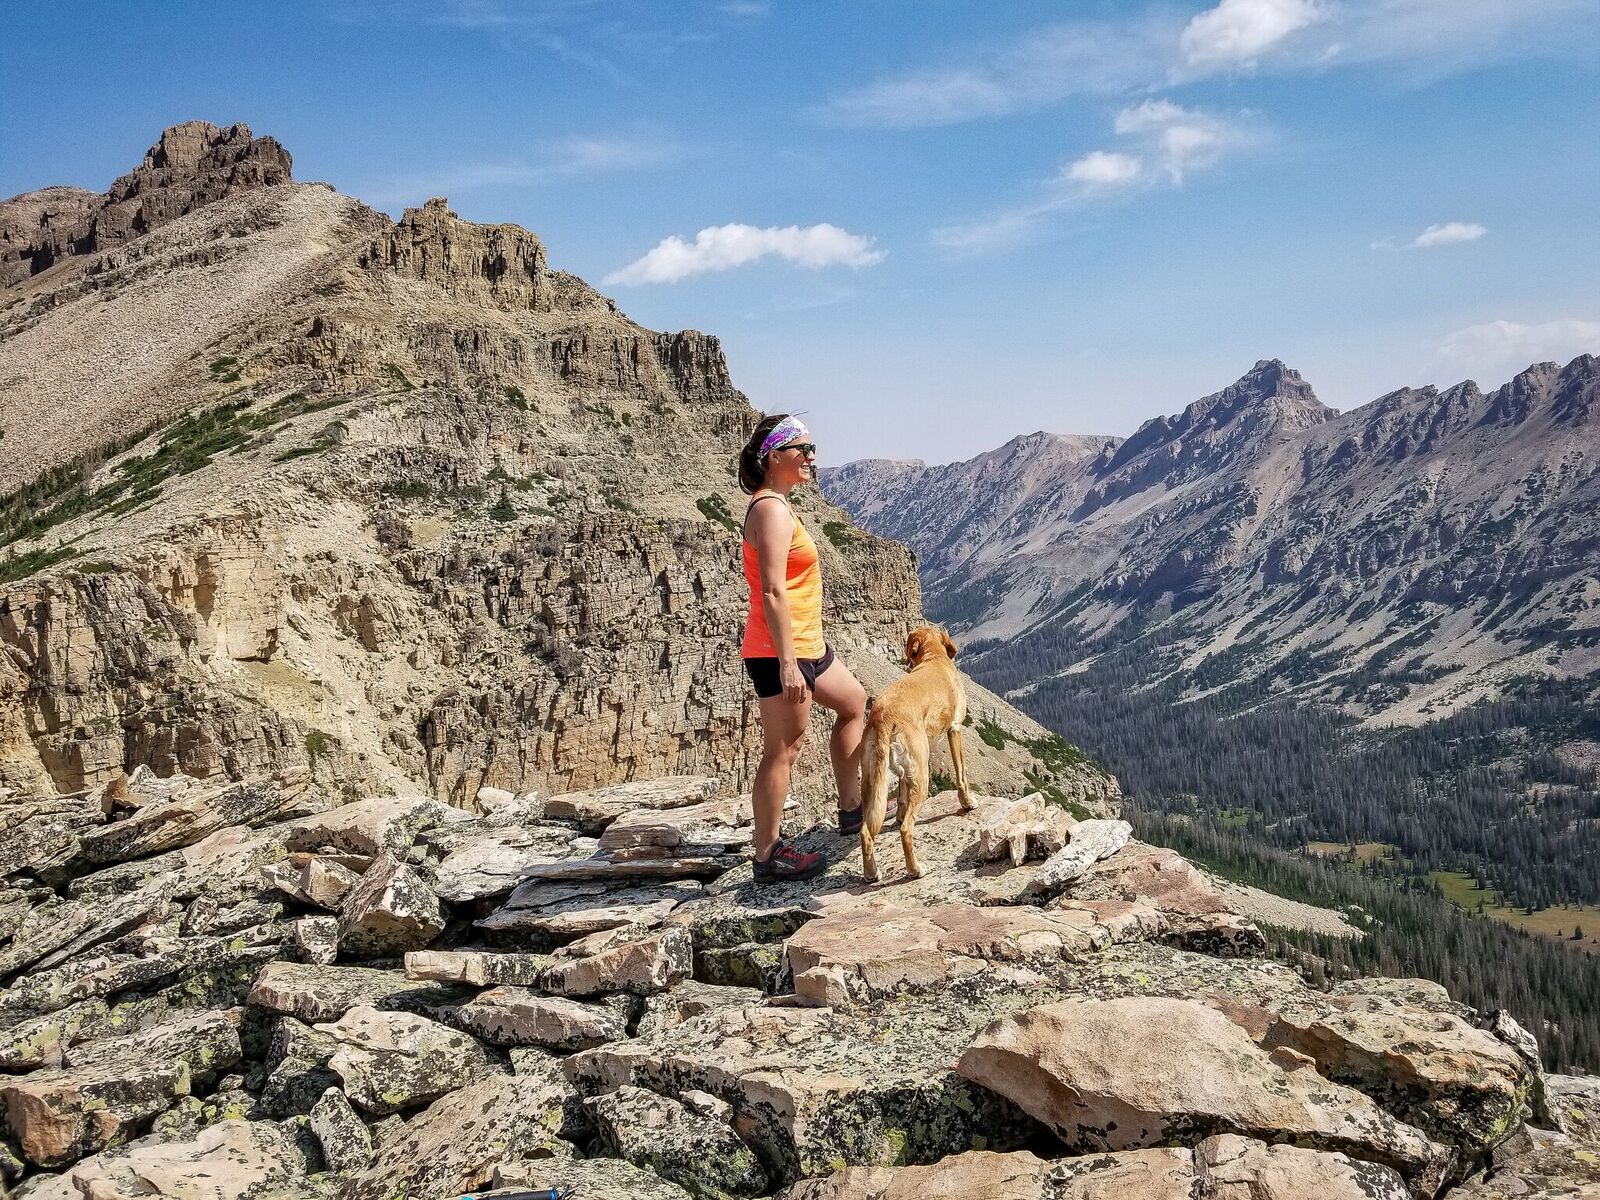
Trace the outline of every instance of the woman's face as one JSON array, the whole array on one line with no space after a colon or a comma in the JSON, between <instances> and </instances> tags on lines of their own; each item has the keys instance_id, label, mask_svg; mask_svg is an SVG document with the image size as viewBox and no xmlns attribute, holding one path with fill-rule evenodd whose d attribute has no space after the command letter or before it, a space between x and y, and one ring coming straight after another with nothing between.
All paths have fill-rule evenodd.
<instances>
[{"instance_id":1,"label":"woman's face","mask_svg":"<svg viewBox=\"0 0 1600 1200\"><path fill-rule=\"evenodd\" d=\"M767 482L771 485L782 483L794 483L814 481L814 463L816 448L814 443L800 442L779 447L768 453Z\"/></svg>"}]
</instances>

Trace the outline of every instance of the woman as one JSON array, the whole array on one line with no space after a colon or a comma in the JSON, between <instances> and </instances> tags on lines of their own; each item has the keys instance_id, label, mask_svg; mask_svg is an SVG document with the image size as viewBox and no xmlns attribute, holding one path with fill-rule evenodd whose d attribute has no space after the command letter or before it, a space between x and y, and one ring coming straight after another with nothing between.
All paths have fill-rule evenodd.
<instances>
[{"instance_id":1,"label":"woman","mask_svg":"<svg viewBox=\"0 0 1600 1200\"><path fill-rule=\"evenodd\" d=\"M815 447L805 426L793 416L778 414L761 420L740 455L740 488L751 496L745 515L742 555L751 601L740 654L758 696L764 746L753 789L756 880L803 880L819 874L827 865L821 854L801 852L781 841L780 826L791 770L803 747L813 700L837 714L828 746L839 797L839 831L854 835L861 827L859 749L865 722L866 698L864 688L824 642L821 619L822 588L816 545L787 502L794 487L813 478Z\"/></svg>"}]
</instances>

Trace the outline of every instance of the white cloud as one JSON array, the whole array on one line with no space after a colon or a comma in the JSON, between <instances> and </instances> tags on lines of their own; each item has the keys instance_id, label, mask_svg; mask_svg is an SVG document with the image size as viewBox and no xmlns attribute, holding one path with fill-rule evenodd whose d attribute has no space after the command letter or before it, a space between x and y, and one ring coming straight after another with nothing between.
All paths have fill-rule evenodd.
<instances>
[{"instance_id":1,"label":"white cloud","mask_svg":"<svg viewBox=\"0 0 1600 1200\"><path fill-rule=\"evenodd\" d=\"M1195 16L1184 29L1180 37L1180 48L1186 61L1194 66L1222 66L1248 64L1295 33L1323 19L1326 13L1315 0L1220 0L1217 6Z\"/></svg>"},{"instance_id":2,"label":"white cloud","mask_svg":"<svg viewBox=\"0 0 1600 1200\"><path fill-rule=\"evenodd\" d=\"M1393 237L1386 237L1370 243L1370 247L1375 250L1424 249L1476 240L1488 233L1485 227L1475 223L1447 222L1430 225L1409 242L1401 242Z\"/></svg>"},{"instance_id":3,"label":"white cloud","mask_svg":"<svg viewBox=\"0 0 1600 1200\"><path fill-rule=\"evenodd\" d=\"M1165 100L1147 100L1138 105L1126 108L1118 114L1115 123L1116 132L1126 136L1142 137L1172 182L1178 184L1193 171L1213 166L1227 153L1250 144L1254 137L1236 122L1202 110L1184 107Z\"/></svg>"},{"instance_id":4,"label":"white cloud","mask_svg":"<svg viewBox=\"0 0 1600 1200\"><path fill-rule=\"evenodd\" d=\"M1139 176L1142 162L1136 157L1121 153L1096 150L1088 153L1072 163L1063 172L1068 181L1091 187L1115 187L1131 182Z\"/></svg>"},{"instance_id":5,"label":"white cloud","mask_svg":"<svg viewBox=\"0 0 1600 1200\"><path fill-rule=\"evenodd\" d=\"M814 225L761 228L745 224L729 224L700 230L692 244L675 235L666 238L644 256L604 277L604 284L673 283L699 273L727 270L772 256L812 269L841 265L859 268L876 264L884 259L884 252L873 248L872 239L855 235L828 223Z\"/></svg>"},{"instance_id":6,"label":"white cloud","mask_svg":"<svg viewBox=\"0 0 1600 1200\"><path fill-rule=\"evenodd\" d=\"M1448 333L1431 344L1436 357L1457 369L1482 373L1490 380L1508 375L1534 362L1552 360L1563 363L1580 354L1600 352L1600 322L1574 318L1563 318L1541 323L1527 324L1501 320L1471 326Z\"/></svg>"},{"instance_id":7,"label":"white cloud","mask_svg":"<svg viewBox=\"0 0 1600 1200\"><path fill-rule=\"evenodd\" d=\"M1476 240L1484 236L1487 231L1485 227L1479 224L1454 221L1430 225L1410 243L1411 248L1428 248L1465 242Z\"/></svg>"}]
</instances>

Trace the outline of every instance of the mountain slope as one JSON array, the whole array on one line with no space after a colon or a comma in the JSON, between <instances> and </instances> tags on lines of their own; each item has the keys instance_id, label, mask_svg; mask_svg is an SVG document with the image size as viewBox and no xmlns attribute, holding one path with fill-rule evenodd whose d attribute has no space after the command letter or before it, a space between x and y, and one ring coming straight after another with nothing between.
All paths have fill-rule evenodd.
<instances>
[{"instance_id":1,"label":"mountain slope","mask_svg":"<svg viewBox=\"0 0 1600 1200\"><path fill-rule=\"evenodd\" d=\"M1586 355L1565 366L1538 364L1489 395L1472 384L1396 392L1342 415L1320 404L1299 375L1275 361L1258 363L1241 381L1172 417L1153 419L1126 441L1039 475L1019 464L970 492L947 488L947 480L976 474L998 454L1015 461L1015 443L965 464L906 472L871 486L858 465L823 474L824 488L876 532L904 538L923 558L929 610L979 639L1027 637L1051 671L1069 668L1093 650L1159 627L1192 671L1211 657L1219 680L1262 680L1279 693L1337 703L1361 718L1405 722L1448 713L1529 672L1585 675L1599 667L1600 475L1593 455L1591 413L1600 395L1600 363ZM954 499L929 520L915 515L946 490ZM986 546L963 540L968 528L985 532Z\"/></svg>"},{"instance_id":2,"label":"mountain slope","mask_svg":"<svg viewBox=\"0 0 1600 1200\"><path fill-rule=\"evenodd\" d=\"M288 182L288 154L246 129L193 123L167 131L140 168L101 197L47 188L0 205L11 284L0 298L0 582L0 785L48 794L96 788L137 767L230 779L306 765L346 793L423 790L468 806L480 785L557 790L701 768L747 783L758 746L753 706L734 649L746 605L731 514L740 510L732 457L759 416L734 386L715 337L644 330L581 280L550 267L540 239L520 227L463 222L438 198L394 221L323 185ZM852 529L843 514L813 494L798 501L808 520L837 530L824 544L831 639L871 689L892 679L906 630L920 619L918 587L907 551ZM975 685L974 704L1012 738L976 751L978 786L1015 790L1041 770L1085 805L1114 805L1115 785L1101 773L1029 752L1046 731ZM801 791L820 802L827 785L821 737L803 765Z\"/></svg>"}]
</instances>

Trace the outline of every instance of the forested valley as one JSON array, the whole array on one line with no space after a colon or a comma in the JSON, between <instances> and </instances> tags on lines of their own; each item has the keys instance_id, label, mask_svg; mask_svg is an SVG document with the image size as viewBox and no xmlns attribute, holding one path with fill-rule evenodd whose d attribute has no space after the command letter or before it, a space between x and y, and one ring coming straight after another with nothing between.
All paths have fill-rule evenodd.
<instances>
[{"instance_id":1,"label":"forested valley","mask_svg":"<svg viewBox=\"0 0 1600 1200\"><path fill-rule=\"evenodd\" d=\"M1327 960L1323 971L1423 976L1445 983L1457 998L1484 1008L1505 1007L1539 1033L1550 1069L1600 1069L1600 959L1584 944L1536 935L1458 909L1440 891L1440 878L1455 878L1525 913L1600 902L1600 784L1594 766L1559 748L1600 738L1600 718L1588 700L1596 682L1528 677L1500 698L1418 727L1371 731L1329 708L1296 703L1272 671L1228 685L1177 668L1170 635L1153 628L1117 645L1094 646L1037 635L976 647L966 666L985 685L1013 696L1020 706L1116 774L1129 797L1125 812L1142 838L1172 847L1238 880L1323 906L1359 906L1367 937L1353 940L1275 930L1281 952ZM1383 846L1371 859L1321 861L1305 852L1314 845ZM1058 672L1093 655L1087 667Z\"/></svg>"}]
</instances>

